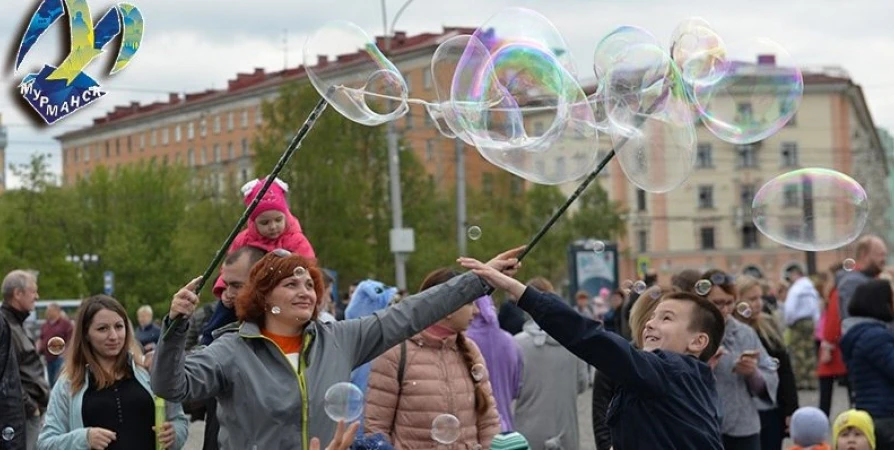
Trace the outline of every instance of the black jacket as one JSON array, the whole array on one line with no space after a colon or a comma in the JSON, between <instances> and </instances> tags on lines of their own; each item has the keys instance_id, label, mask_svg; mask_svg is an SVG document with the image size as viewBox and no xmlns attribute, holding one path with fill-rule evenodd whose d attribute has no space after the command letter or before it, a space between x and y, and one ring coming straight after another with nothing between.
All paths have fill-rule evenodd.
<instances>
[{"instance_id":1,"label":"black jacket","mask_svg":"<svg viewBox=\"0 0 894 450\"><path fill-rule=\"evenodd\" d=\"M33 417L38 409L42 415L47 409L49 397L49 387L48 382L44 374L45 368L33 340L27 335L23 327L23 323L28 316L27 312L21 312L13 309L4 302L0 310L9 328L12 344L19 368L19 372L23 393L26 417Z\"/></svg>"},{"instance_id":2,"label":"black jacket","mask_svg":"<svg viewBox=\"0 0 894 450\"><path fill-rule=\"evenodd\" d=\"M599 322L583 317L556 295L543 293L529 286L519 300L518 305L530 314L538 325L567 349L618 383L619 388L611 403L608 414L608 420L615 450L649 449L674 450L721 450L720 409L714 375L708 365L692 356L662 350L648 351L637 350L631 343L616 334L602 330Z\"/></svg>"},{"instance_id":3,"label":"black jacket","mask_svg":"<svg viewBox=\"0 0 894 450\"><path fill-rule=\"evenodd\" d=\"M784 421L786 417L790 417L799 407L799 402L796 381L790 357L785 347L773 347L769 341L764 339L758 332L759 339L770 357L777 359L778 363L777 372L779 380L776 397L779 410L780 408L782 421L782 430L786 428Z\"/></svg>"},{"instance_id":4,"label":"black jacket","mask_svg":"<svg viewBox=\"0 0 894 450\"><path fill-rule=\"evenodd\" d=\"M602 372L597 370L593 383L592 394L592 423L595 441L597 450L610 450L612 446L611 432L606 421L607 412L612 399L614 397L616 388L614 383Z\"/></svg>"},{"instance_id":5,"label":"black jacket","mask_svg":"<svg viewBox=\"0 0 894 450\"><path fill-rule=\"evenodd\" d=\"M23 393L16 356L12 343L10 329L5 320L0 316L0 430L4 434L0 441L0 450L22 450L26 449L25 440L25 412L23 406ZM6 440L12 430L12 439Z\"/></svg>"}]
</instances>

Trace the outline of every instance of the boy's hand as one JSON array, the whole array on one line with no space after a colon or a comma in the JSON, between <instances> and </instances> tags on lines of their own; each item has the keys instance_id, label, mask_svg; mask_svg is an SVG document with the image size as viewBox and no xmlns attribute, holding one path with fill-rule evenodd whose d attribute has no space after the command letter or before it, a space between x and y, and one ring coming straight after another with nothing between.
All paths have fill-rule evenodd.
<instances>
[{"instance_id":1,"label":"boy's hand","mask_svg":"<svg viewBox=\"0 0 894 450\"><path fill-rule=\"evenodd\" d=\"M516 271L520 264L515 258L500 259L511 251L502 254L487 264L485 264L473 258L462 257L457 260L462 266L470 270L495 288L506 290L514 298L519 299L525 290L525 285L505 274L499 270L505 270L512 273Z\"/></svg>"}]
</instances>

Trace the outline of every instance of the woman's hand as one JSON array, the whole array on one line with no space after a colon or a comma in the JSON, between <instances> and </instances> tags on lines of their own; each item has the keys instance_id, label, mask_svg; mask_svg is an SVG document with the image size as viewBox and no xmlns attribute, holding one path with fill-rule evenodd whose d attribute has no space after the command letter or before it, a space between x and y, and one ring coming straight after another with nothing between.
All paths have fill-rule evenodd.
<instances>
[{"instance_id":1,"label":"woman's hand","mask_svg":"<svg viewBox=\"0 0 894 450\"><path fill-rule=\"evenodd\" d=\"M513 251L502 254L492 260L487 265L475 259L471 258L462 257L457 260L462 266L470 270L483 279L494 288L503 289L516 299L520 299L527 286L505 274L501 269L507 272L514 274L520 264L516 258L501 258Z\"/></svg>"},{"instance_id":2,"label":"woman's hand","mask_svg":"<svg viewBox=\"0 0 894 450\"><path fill-rule=\"evenodd\" d=\"M172 300L169 316L172 320L182 316L185 318L191 317L199 302L199 298L194 292L202 278L201 276L194 279L175 294Z\"/></svg>"},{"instance_id":3,"label":"woman's hand","mask_svg":"<svg viewBox=\"0 0 894 450\"><path fill-rule=\"evenodd\" d=\"M90 427L87 431L87 439L90 450L104 450L108 447L110 443L116 439L116 433L107 429L95 427Z\"/></svg>"},{"instance_id":4,"label":"woman's hand","mask_svg":"<svg viewBox=\"0 0 894 450\"><path fill-rule=\"evenodd\" d=\"M153 427L153 431L156 431L158 441L165 449L169 449L173 447L176 437L173 425L171 422L165 422L162 424L162 428L160 432Z\"/></svg>"},{"instance_id":5,"label":"woman's hand","mask_svg":"<svg viewBox=\"0 0 894 450\"><path fill-rule=\"evenodd\" d=\"M339 421L338 423L336 432L331 443L326 448L326 450L346 450L353 444L355 436L359 427L359 422L354 422L346 429L344 421ZM310 443L310 450L320 450L320 442L318 438L313 438Z\"/></svg>"}]
</instances>

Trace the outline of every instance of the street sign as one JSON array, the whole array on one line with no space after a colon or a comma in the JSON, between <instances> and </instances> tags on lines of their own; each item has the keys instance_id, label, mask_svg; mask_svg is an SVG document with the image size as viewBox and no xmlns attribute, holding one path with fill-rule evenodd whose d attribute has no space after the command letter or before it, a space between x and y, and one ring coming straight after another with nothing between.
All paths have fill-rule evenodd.
<instances>
[{"instance_id":1,"label":"street sign","mask_svg":"<svg viewBox=\"0 0 894 450\"><path fill-rule=\"evenodd\" d=\"M104 293L107 295L113 295L114 289L114 275L112 271L104 271Z\"/></svg>"}]
</instances>

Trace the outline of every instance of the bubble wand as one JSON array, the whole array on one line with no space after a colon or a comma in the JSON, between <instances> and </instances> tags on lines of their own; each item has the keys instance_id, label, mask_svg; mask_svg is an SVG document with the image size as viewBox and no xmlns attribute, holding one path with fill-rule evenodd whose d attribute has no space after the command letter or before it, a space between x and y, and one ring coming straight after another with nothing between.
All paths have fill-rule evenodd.
<instances>
[{"instance_id":1,"label":"bubble wand","mask_svg":"<svg viewBox=\"0 0 894 450\"><path fill-rule=\"evenodd\" d=\"M211 262L206 268L195 290L196 296L200 293L207 280L212 276L213 272L221 262L230 246L240 231L246 224L250 215L254 211L269 188L291 157L300 147L304 139L315 124L328 105L324 95L310 113L302 126L293 138L265 181L261 189L239 219L227 238L218 250ZM172 329L176 328L184 320L183 316L178 316L164 333L162 339L166 338Z\"/></svg>"}]
</instances>

